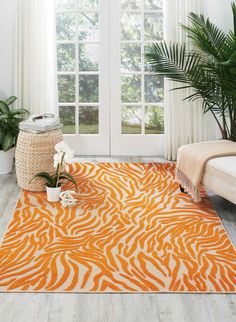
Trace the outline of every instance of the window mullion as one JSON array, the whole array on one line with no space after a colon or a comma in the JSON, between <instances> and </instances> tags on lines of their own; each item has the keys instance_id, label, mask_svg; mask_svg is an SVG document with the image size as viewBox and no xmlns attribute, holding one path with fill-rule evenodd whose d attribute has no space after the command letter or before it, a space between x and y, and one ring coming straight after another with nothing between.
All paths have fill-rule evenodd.
<instances>
[{"instance_id":1,"label":"window mullion","mask_svg":"<svg viewBox=\"0 0 236 322\"><path fill-rule=\"evenodd\" d=\"M79 21L78 4L76 0L75 15L75 25L76 23L75 30L75 91L76 89L75 96L75 120L75 124L76 134L80 133L79 132Z\"/></svg>"},{"instance_id":2,"label":"window mullion","mask_svg":"<svg viewBox=\"0 0 236 322\"><path fill-rule=\"evenodd\" d=\"M141 90L142 108L142 134L145 134L145 105L144 107L145 99L145 85L144 66L144 0L142 0L141 4L142 6L142 12L141 31L141 86L142 86Z\"/></svg>"}]
</instances>

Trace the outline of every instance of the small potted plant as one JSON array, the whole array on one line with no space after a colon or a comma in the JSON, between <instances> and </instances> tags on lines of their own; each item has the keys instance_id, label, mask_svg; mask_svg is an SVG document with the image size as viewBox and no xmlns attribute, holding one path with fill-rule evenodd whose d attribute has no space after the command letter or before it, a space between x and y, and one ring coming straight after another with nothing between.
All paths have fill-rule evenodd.
<instances>
[{"instance_id":1,"label":"small potted plant","mask_svg":"<svg viewBox=\"0 0 236 322\"><path fill-rule=\"evenodd\" d=\"M62 141L55 146L56 153L54 156L54 167L56 170L54 174L52 174L45 172L41 172L37 174L33 177L31 181L37 178L41 178L45 180L46 184L47 198L49 202L56 202L60 200L61 186L66 182L72 182L77 188L77 184L73 176L69 174L69 163L71 163L73 158L73 151L69 149L66 143Z\"/></svg>"},{"instance_id":2,"label":"small potted plant","mask_svg":"<svg viewBox=\"0 0 236 322\"><path fill-rule=\"evenodd\" d=\"M0 100L0 174L6 174L11 172L13 163L14 154L14 150L19 132L19 123L24 120L29 113L26 109L13 109L9 107L18 99L14 96L10 96L6 101Z\"/></svg>"}]
</instances>

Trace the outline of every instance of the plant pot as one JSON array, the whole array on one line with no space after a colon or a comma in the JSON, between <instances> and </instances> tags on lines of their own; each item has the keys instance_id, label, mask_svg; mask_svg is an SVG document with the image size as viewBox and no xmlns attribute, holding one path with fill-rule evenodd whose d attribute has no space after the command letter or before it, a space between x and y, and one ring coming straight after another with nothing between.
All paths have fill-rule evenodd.
<instances>
[{"instance_id":1,"label":"plant pot","mask_svg":"<svg viewBox=\"0 0 236 322\"><path fill-rule=\"evenodd\" d=\"M61 187L51 188L53 187L46 187L47 195L47 200L50 202L56 202L60 201L60 199L59 195L61 192Z\"/></svg>"},{"instance_id":2,"label":"plant pot","mask_svg":"<svg viewBox=\"0 0 236 322\"><path fill-rule=\"evenodd\" d=\"M14 153L14 148L13 148L5 152L2 150L0 150L0 174L7 174L11 172L12 172L13 163Z\"/></svg>"}]
</instances>

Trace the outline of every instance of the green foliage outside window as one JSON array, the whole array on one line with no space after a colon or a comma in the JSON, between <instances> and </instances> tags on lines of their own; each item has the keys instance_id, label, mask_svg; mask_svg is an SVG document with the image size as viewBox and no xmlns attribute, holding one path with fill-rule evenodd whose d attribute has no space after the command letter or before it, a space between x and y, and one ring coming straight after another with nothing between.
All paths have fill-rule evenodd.
<instances>
[{"instance_id":1,"label":"green foliage outside window","mask_svg":"<svg viewBox=\"0 0 236 322\"><path fill-rule=\"evenodd\" d=\"M98 30L99 22L99 17L97 13L85 12L81 12L77 13L77 19L75 12L59 12L57 14L57 40L64 43L59 43L57 47L58 65L58 85L59 103L67 103L74 104L74 106L60 106L59 111L61 119L64 124L64 132L70 134L75 134L75 124L79 122L79 133L84 134L86 130L90 134L98 134L98 112L99 108L90 107L88 103L94 103L99 105L99 76L95 74L99 71L99 34ZM122 75L121 84L122 98L122 133L129 134L130 131L138 135L142 129L142 115L140 115L140 110L124 105L127 103L139 104L142 100L142 82L141 75ZM163 108L158 108L152 107L152 103L163 103L164 97L164 78L148 75L144 77L144 98L147 106L144 109L147 116L145 122L145 134L151 134L155 132L163 134L164 126ZM144 7L148 10L160 10L160 13L145 13L144 18L145 40L157 40L162 39L163 35L162 18L162 0L144 0ZM141 66L142 56L140 43L123 43L121 46L121 68L122 72L141 72ZM122 40L131 40L140 41L141 37L142 15L139 13L122 13L121 24L121 34ZM142 0L121 0L121 6L123 10L141 9ZM98 9L98 0L76 0L79 8L86 9ZM72 0L57 0L57 10L73 10L76 3ZM78 114L80 120L76 120L75 114L76 98L78 96L78 103L88 104L87 109L80 106ZM78 69L81 72L90 72L90 75L80 75L77 83L75 73ZM80 43L76 46L76 40L82 41L86 40L95 42L91 44ZM76 39L76 21L79 21L78 30L78 39ZM79 60L77 67L75 58L78 55ZM78 53L75 52L78 47ZM140 119L137 124L138 117Z\"/></svg>"}]
</instances>

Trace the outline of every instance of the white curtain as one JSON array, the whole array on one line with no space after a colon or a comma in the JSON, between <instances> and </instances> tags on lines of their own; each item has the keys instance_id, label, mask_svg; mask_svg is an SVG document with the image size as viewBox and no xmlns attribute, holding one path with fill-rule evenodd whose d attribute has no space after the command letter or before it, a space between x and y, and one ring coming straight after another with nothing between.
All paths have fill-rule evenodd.
<instances>
[{"instance_id":1,"label":"white curtain","mask_svg":"<svg viewBox=\"0 0 236 322\"><path fill-rule=\"evenodd\" d=\"M215 138L216 134L216 126L210 114L203 116L201 101L189 102L183 100L188 94L187 90L170 91L171 89L182 85L166 79L165 84L165 130L166 134L165 139L165 158L168 160L176 160L177 156L177 151L179 147L185 144L197 142ZM188 40L185 33L181 27L180 24L188 25L188 15L190 12L199 13L204 13L204 0L164 0L164 27L165 39L167 42L178 43L184 43L188 44Z\"/></svg>"},{"instance_id":2,"label":"white curtain","mask_svg":"<svg viewBox=\"0 0 236 322\"><path fill-rule=\"evenodd\" d=\"M57 108L57 92L56 69L56 32L54 0L20 0L18 3L18 24L17 47L17 88L18 102L19 106L27 108L34 114L47 113L52 113L56 114Z\"/></svg>"}]
</instances>

